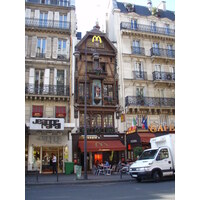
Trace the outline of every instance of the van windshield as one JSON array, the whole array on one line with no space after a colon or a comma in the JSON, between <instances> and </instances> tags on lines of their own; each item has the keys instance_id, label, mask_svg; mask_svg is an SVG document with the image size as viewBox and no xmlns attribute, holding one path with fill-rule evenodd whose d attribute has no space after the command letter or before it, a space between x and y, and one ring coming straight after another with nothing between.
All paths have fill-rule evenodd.
<instances>
[{"instance_id":1,"label":"van windshield","mask_svg":"<svg viewBox=\"0 0 200 200\"><path fill-rule=\"evenodd\" d=\"M138 160L152 159L154 159L155 156L158 150L147 150L149 151L144 151L141 155Z\"/></svg>"}]
</instances>

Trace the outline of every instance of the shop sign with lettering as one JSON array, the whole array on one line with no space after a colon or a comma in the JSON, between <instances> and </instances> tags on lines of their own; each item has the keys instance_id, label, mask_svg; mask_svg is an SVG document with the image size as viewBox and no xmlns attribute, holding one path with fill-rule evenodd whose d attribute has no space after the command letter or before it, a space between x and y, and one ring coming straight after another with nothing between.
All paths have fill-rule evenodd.
<instances>
[{"instance_id":1,"label":"shop sign with lettering","mask_svg":"<svg viewBox=\"0 0 200 200\"><path fill-rule=\"evenodd\" d=\"M33 130L64 130L64 120L63 118L57 119L59 118L30 118L30 129Z\"/></svg>"},{"instance_id":2,"label":"shop sign with lettering","mask_svg":"<svg viewBox=\"0 0 200 200\"><path fill-rule=\"evenodd\" d=\"M153 124L152 124L148 126L149 131L154 133L159 132L160 132L175 131L175 126L171 124L170 126L164 125L165 126L161 125L158 125L160 126Z\"/></svg>"}]
</instances>

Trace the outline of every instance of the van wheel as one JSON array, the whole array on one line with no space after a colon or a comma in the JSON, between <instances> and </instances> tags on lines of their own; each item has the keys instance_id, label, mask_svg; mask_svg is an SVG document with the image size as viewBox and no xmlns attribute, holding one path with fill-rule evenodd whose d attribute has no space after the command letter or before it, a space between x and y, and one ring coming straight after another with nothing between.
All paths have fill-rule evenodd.
<instances>
[{"instance_id":1,"label":"van wheel","mask_svg":"<svg viewBox=\"0 0 200 200\"><path fill-rule=\"evenodd\" d=\"M140 178L135 179L138 181L136 182L141 182L143 180Z\"/></svg>"},{"instance_id":2,"label":"van wheel","mask_svg":"<svg viewBox=\"0 0 200 200\"><path fill-rule=\"evenodd\" d=\"M161 180L161 176L159 172L157 171L156 170L153 174L153 179L155 182L159 182Z\"/></svg>"}]
</instances>

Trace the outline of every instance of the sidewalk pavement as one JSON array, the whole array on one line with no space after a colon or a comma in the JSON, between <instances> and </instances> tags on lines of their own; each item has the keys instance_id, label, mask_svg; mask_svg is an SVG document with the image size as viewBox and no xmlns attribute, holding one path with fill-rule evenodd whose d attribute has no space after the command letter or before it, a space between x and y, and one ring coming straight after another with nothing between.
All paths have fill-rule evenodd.
<instances>
[{"instance_id":1,"label":"sidewalk pavement","mask_svg":"<svg viewBox=\"0 0 200 200\"><path fill-rule=\"evenodd\" d=\"M26 186L41 185L45 185L64 184L81 184L100 183L120 182L127 182L134 181L134 180L130 175L126 174L122 174L122 176L119 175L121 174L104 175L100 175L86 174L88 175L88 179L86 180L84 180L84 175L82 172L82 175L80 179L78 179L76 178L76 174L72 174L68 175L64 174L58 174L58 176L55 174L39 174L37 178L37 175L26 175L25 178L25 182Z\"/></svg>"}]
</instances>

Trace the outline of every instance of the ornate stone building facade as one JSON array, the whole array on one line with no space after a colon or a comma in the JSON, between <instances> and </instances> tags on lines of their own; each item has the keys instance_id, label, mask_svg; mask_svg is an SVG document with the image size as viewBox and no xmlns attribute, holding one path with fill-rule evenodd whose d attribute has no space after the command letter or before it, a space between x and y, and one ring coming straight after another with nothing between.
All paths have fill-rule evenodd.
<instances>
[{"instance_id":1,"label":"ornate stone building facade","mask_svg":"<svg viewBox=\"0 0 200 200\"><path fill-rule=\"evenodd\" d=\"M163 0L158 7L153 8L151 0L147 1L147 6L143 6L118 2L115 0L111 0L109 4L109 11L107 15L107 34L110 40L114 43L118 50L118 66L117 71L119 75L119 103L123 108L123 113L120 125L120 132L136 132L135 130L130 131L130 127L133 127L135 121L137 126L137 132L160 132L166 133L174 130L175 124L175 17L175 13L166 9L166 4ZM134 140L129 139L129 148L127 158L133 159L133 154ZM147 127L143 127L144 121Z\"/></svg>"},{"instance_id":2,"label":"ornate stone building facade","mask_svg":"<svg viewBox=\"0 0 200 200\"><path fill-rule=\"evenodd\" d=\"M54 153L57 157L57 164L58 172L64 172L64 161L72 161L72 145L71 132L74 127L73 104L72 91L73 89L71 84L73 81L72 71L73 65L73 50L76 34L76 25L75 6L74 1L52 0L26 0L25 5L25 120L28 137L26 145L26 158L27 170L38 170L42 173L47 173L51 172L50 163L51 154Z\"/></svg>"}]
</instances>

